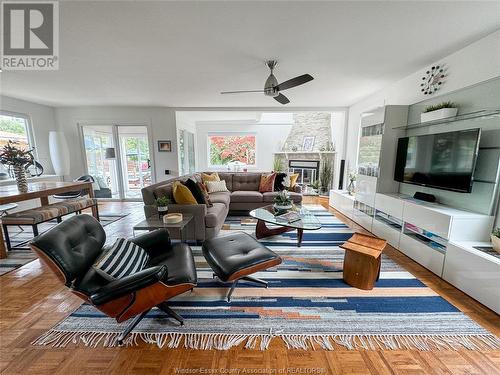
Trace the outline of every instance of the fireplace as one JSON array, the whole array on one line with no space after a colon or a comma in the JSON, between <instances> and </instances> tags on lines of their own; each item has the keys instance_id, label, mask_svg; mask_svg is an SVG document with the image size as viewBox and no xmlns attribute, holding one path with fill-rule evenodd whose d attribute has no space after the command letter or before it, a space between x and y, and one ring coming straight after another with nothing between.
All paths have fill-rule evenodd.
<instances>
[{"instance_id":1,"label":"fireplace","mask_svg":"<svg viewBox=\"0 0 500 375\"><path fill-rule=\"evenodd\" d=\"M289 160L289 171L293 173L298 173L299 175L297 181L298 184L310 184L316 181L319 177L319 173L320 161L318 160Z\"/></svg>"}]
</instances>

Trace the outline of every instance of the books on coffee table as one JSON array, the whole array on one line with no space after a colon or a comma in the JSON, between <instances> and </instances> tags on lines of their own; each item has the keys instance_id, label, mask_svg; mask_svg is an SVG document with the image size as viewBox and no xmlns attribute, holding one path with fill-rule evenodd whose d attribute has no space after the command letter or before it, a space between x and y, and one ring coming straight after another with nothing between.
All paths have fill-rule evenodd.
<instances>
[{"instance_id":1,"label":"books on coffee table","mask_svg":"<svg viewBox=\"0 0 500 375\"><path fill-rule=\"evenodd\" d=\"M290 211L292 212L288 212L278 215L275 216L278 222L291 223L301 220L301 219L300 215L296 212Z\"/></svg>"}]
</instances>

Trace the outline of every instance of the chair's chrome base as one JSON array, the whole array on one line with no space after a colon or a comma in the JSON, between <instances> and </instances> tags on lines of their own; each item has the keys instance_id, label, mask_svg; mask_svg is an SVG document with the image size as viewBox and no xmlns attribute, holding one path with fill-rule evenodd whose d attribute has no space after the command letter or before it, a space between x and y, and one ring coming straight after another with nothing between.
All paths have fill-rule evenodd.
<instances>
[{"instance_id":1,"label":"chair's chrome base","mask_svg":"<svg viewBox=\"0 0 500 375\"><path fill-rule=\"evenodd\" d=\"M257 283L263 285L267 288L268 288L268 282L258 278L250 276L244 276L234 281L231 286L226 297L227 298L227 302L231 302L231 297L239 281L245 281ZM220 280L216 274L213 274L213 277L218 279L223 282L224 281Z\"/></svg>"},{"instance_id":2,"label":"chair's chrome base","mask_svg":"<svg viewBox=\"0 0 500 375\"><path fill-rule=\"evenodd\" d=\"M124 341L126 337L137 325L147 314L151 309L150 309L134 317L130 322L125 329L119 336L117 340L119 346L122 346ZM181 326L184 325L184 319L178 314L169 307L168 308L167 304L164 302L156 306L157 307L171 317L179 322Z\"/></svg>"}]
</instances>

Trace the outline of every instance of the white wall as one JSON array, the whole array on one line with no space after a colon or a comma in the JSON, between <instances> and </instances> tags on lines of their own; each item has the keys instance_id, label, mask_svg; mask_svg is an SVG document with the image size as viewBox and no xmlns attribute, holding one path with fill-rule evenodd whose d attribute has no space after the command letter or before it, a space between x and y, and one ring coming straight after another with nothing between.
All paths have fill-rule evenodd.
<instances>
[{"instance_id":1,"label":"white wall","mask_svg":"<svg viewBox=\"0 0 500 375\"><path fill-rule=\"evenodd\" d=\"M152 159L156 180L158 182L177 175L178 171L177 154L177 141L175 119L175 112L172 108L160 107L114 107L84 106L82 107L61 107L56 109L55 114L59 130L64 131L71 151L71 179L84 174L84 159L78 127L78 124L109 125L148 125L149 136L152 141L150 145L153 151ZM172 152L158 152L157 140L172 140ZM171 171L170 177L164 174L165 168Z\"/></svg>"},{"instance_id":2,"label":"white wall","mask_svg":"<svg viewBox=\"0 0 500 375\"><path fill-rule=\"evenodd\" d=\"M196 127L198 163L197 170L202 171L209 170L208 163L208 156L207 137L209 133L220 132L248 132L256 134L256 167L247 169L251 170L268 171L273 170L274 152L279 150L285 141L287 136L291 129L292 125L261 124L257 125L230 124L225 123L223 124L198 124Z\"/></svg>"},{"instance_id":3,"label":"white wall","mask_svg":"<svg viewBox=\"0 0 500 375\"><path fill-rule=\"evenodd\" d=\"M9 112L24 114L29 116L32 125L34 144L39 162L43 165L45 174L53 174L54 172L50 158L50 154L48 144L48 137L49 131L57 130L55 118L55 108L5 96L0 96L0 109Z\"/></svg>"},{"instance_id":4,"label":"white wall","mask_svg":"<svg viewBox=\"0 0 500 375\"><path fill-rule=\"evenodd\" d=\"M448 71L446 81L438 95L447 93L500 76L500 29L482 39L448 56L442 58L435 63L446 64ZM419 87L421 79L427 68L433 64L429 64L418 71L380 91L351 106L349 110L346 163L349 170L355 169L357 160L357 153L360 122L360 114L373 108L385 105L410 105L429 98L429 96L422 94Z\"/></svg>"}]
</instances>

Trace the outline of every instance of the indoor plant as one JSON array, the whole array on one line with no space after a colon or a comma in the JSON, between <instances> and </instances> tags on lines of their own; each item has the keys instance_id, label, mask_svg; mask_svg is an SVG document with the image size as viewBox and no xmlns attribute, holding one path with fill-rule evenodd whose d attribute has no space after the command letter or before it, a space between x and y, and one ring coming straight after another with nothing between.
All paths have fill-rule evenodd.
<instances>
[{"instance_id":1,"label":"indoor plant","mask_svg":"<svg viewBox=\"0 0 500 375\"><path fill-rule=\"evenodd\" d=\"M282 190L284 191L279 192L277 196L274 199L274 208L278 210L284 210L291 209L293 206L292 200L288 191L286 190Z\"/></svg>"},{"instance_id":2,"label":"indoor plant","mask_svg":"<svg viewBox=\"0 0 500 375\"><path fill-rule=\"evenodd\" d=\"M332 178L333 170L333 161L328 157L323 163L321 168L320 177L320 193L327 194L328 194L329 191Z\"/></svg>"},{"instance_id":3,"label":"indoor plant","mask_svg":"<svg viewBox=\"0 0 500 375\"><path fill-rule=\"evenodd\" d=\"M421 116L421 122L432 121L456 116L458 111L457 105L455 103L448 101L449 102L444 102L426 107Z\"/></svg>"},{"instance_id":4,"label":"indoor plant","mask_svg":"<svg viewBox=\"0 0 500 375\"><path fill-rule=\"evenodd\" d=\"M498 227L492 232L491 236L491 240L493 249L499 253L500 253L500 227Z\"/></svg>"},{"instance_id":5,"label":"indoor plant","mask_svg":"<svg viewBox=\"0 0 500 375\"><path fill-rule=\"evenodd\" d=\"M27 182L25 169L26 165L33 163L34 158L31 150L27 150L23 149L18 146L18 142L9 141L0 151L0 163L13 167L17 185L19 191L24 193L28 191L28 186Z\"/></svg>"},{"instance_id":6,"label":"indoor plant","mask_svg":"<svg viewBox=\"0 0 500 375\"><path fill-rule=\"evenodd\" d=\"M158 212L160 215L165 214L168 210L168 205L170 202L170 200L165 196L163 196L158 198L157 197L156 201Z\"/></svg>"},{"instance_id":7,"label":"indoor plant","mask_svg":"<svg viewBox=\"0 0 500 375\"><path fill-rule=\"evenodd\" d=\"M349 183L347 188L349 195L354 195L355 191L355 187L354 183L356 180L356 172L352 171L348 173Z\"/></svg>"}]
</instances>

